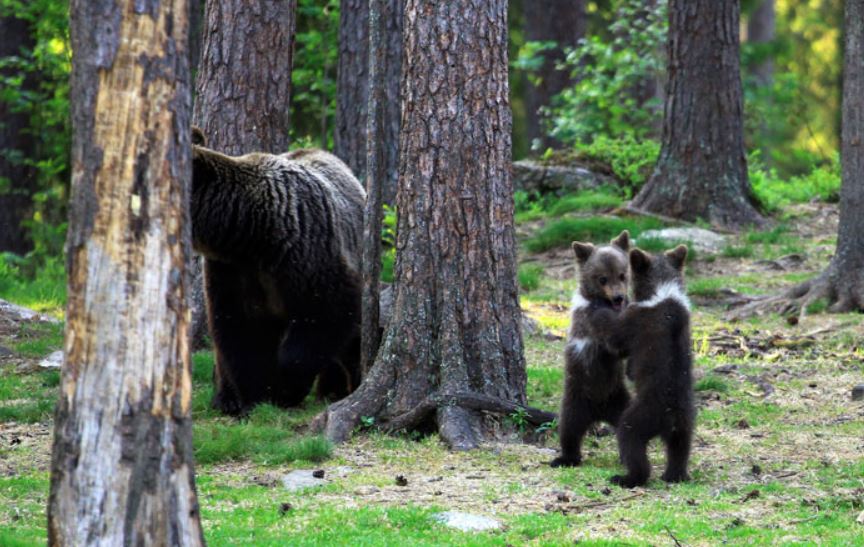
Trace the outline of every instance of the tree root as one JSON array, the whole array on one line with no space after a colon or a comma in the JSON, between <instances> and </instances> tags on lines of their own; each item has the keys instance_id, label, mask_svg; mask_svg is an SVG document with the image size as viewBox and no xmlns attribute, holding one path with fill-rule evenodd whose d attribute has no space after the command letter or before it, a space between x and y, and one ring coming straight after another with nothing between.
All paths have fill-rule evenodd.
<instances>
[{"instance_id":1,"label":"tree root","mask_svg":"<svg viewBox=\"0 0 864 547\"><path fill-rule=\"evenodd\" d=\"M855 300L848 296L842 296L832 280L830 265L821 275L792 287L779 294L765 297L754 298L751 302L730 310L725 316L727 320L739 320L768 313L775 312L788 317L790 321L796 323L805 316L810 305L821 299L828 299L829 312L836 313L854 311L860 309Z\"/></svg>"},{"instance_id":2,"label":"tree root","mask_svg":"<svg viewBox=\"0 0 864 547\"><path fill-rule=\"evenodd\" d=\"M552 421L557 418L558 414L511 402L497 397L471 392L461 392L448 394L439 392L429 396L425 399L412 410L395 417L383 423L381 428L388 432L393 432L407 430L416 426L426 418L433 411L451 407L460 407L466 410L481 411L499 414L507 414L520 413L524 418L525 422L538 426Z\"/></svg>"}]
</instances>

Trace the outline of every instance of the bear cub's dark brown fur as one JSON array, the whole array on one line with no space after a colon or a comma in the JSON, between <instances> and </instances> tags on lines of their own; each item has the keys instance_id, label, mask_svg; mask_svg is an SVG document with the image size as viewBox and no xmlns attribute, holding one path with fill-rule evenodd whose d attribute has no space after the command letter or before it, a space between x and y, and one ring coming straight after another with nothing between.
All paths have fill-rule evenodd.
<instances>
[{"instance_id":1,"label":"bear cub's dark brown fur","mask_svg":"<svg viewBox=\"0 0 864 547\"><path fill-rule=\"evenodd\" d=\"M646 484L650 474L647 446L650 440L659 436L666 445L667 465L662 479L667 482L688 481L687 469L694 426L694 415L689 302L685 294L683 272L687 249L683 245L659 255L652 256L638 249L630 251L630 263L635 301L620 314L602 308L590 311L588 319L595 337L602 340L608 350L628 359L628 370L635 384L634 400L623 413L616 431L620 457L628 474L612 476L612 482L628 488Z\"/></svg>"},{"instance_id":2,"label":"bear cub's dark brown fur","mask_svg":"<svg viewBox=\"0 0 864 547\"><path fill-rule=\"evenodd\" d=\"M552 467L580 465L581 461L581 445L583 437L593 423L604 421L615 426L630 400L624 381L621 357L593 338L586 320L592 310L603 309L614 315L620 312L627 303L629 233L625 230L607 246L596 247L589 243L574 242L573 247L580 270L579 290L574 294L568 342L565 348L565 385L558 427L562 454L551 462Z\"/></svg>"}]
</instances>

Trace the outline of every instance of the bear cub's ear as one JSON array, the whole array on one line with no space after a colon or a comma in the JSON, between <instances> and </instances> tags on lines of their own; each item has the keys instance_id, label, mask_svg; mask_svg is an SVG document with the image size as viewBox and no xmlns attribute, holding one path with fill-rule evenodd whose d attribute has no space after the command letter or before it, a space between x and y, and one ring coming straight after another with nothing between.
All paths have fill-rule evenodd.
<instances>
[{"instance_id":1,"label":"bear cub's ear","mask_svg":"<svg viewBox=\"0 0 864 547\"><path fill-rule=\"evenodd\" d=\"M206 138L203 132L200 128L196 126L192 126L192 133L191 140L193 145L206 146Z\"/></svg>"},{"instance_id":2,"label":"bear cub's ear","mask_svg":"<svg viewBox=\"0 0 864 547\"><path fill-rule=\"evenodd\" d=\"M584 264L590 257L593 253L595 249L594 245L590 243L584 243L575 241L572 243L572 247L577 259L580 264Z\"/></svg>"},{"instance_id":3,"label":"bear cub's ear","mask_svg":"<svg viewBox=\"0 0 864 547\"><path fill-rule=\"evenodd\" d=\"M685 262L688 251L687 246L682 244L671 250L665 252L665 255L672 265L674 267L678 270L682 270Z\"/></svg>"},{"instance_id":4,"label":"bear cub's ear","mask_svg":"<svg viewBox=\"0 0 864 547\"><path fill-rule=\"evenodd\" d=\"M628 230L623 230L615 239L611 240L611 244L626 252L624 253L628 252L630 243L630 235Z\"/></svg>"},{"instance_id":5,"label":"bear cub's ear","mask_svg":"<svg viewBox=\"0 0 864 547\"><path fill-rule=\"evenodd\" d=\"M634 273L645 273L650 269L651 263L651 256L640 249L636 248L631 250L629 254L631 268Z\"/></svg>"}]
</instances>

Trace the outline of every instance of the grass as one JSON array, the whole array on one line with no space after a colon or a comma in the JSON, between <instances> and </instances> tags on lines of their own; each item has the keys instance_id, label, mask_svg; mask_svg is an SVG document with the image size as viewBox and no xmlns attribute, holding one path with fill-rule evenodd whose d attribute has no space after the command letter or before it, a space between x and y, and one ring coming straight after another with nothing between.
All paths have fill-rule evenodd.
<instances>
[{"instance_id":1,"label":"grass","mask_svg":"<svg viewBox=\"0 0 864 547\"><path fill-rule=\"evenodd\" d=\"M65 304L66 298L66 276L62 258L48 260L46 264L36 272L25 272L23 265L18 263L21 259L13 255L0 253L0 298L13 302L40 312L48 313L59 317Z\"/></svg>"},{"instance_id":2,"label":"grass","mask_svg":"<svg viewBox=\"0 0 864 547\"><path fill-rule=\"evenodd\" d=\"M618 207L624 203L624 199L617 193L613 190L607 189L598 189L565 196L556 201L549 209L549 213L553 216L557 217L572 212L597 211L612 209Z\"/></svg>"},{"instance_id":3,"label":"grass","mask_svg":"<svg viewBox=\"0 0 864 547\"><path fill-rule=\"evenodd\" d=\"M729 391L730 387L727 381L720 377L715 375L707 375L695 383L694 388L695 391L712 391L720 393L725 393Z\"/></svg>"},{"instance_id":4,"label":"grass","mask_svg":"<svg viewBox=\"0 0 864 547\"><path fill-rule=\"evenodd\" d=\"M767 169L758 162L751 162L750 173L750 179L754 194L765 210L772 212L777 212L791 204L809 202L815 200L834 202L838 200L841 180L839 155L835 157L829 164L815 167L810 173L787 180L781 179L774 170Z\"/></svg>"},{"instance_id":5,"label":"grass","mask_svg":"<svg viewBox=\"0 0 864 547\"><path fill-rule=\"evenodd\" d=\"M559 247L566 247L576 240L585 241L604 242L612 239L625 229L630 231L631 237L637 237L641 232L651 229L658 229L663 227L662 222L652 218L587 217L586 217L564 218L550 222L535 234L525 240L524 245L529 252L540 252Z\"/></svg>"},{"instance_id":6,"label":"grass","mask_svg":"<svg viewBox=\"0 0 864 547\"><path fill-rule=\"evenodd\" d=\"M530 263L520 265L518 271L518 279L520 287L525 291L532 291L539 288L545 269L542 265L534 263Z\"/></svg>"}]
</instances>

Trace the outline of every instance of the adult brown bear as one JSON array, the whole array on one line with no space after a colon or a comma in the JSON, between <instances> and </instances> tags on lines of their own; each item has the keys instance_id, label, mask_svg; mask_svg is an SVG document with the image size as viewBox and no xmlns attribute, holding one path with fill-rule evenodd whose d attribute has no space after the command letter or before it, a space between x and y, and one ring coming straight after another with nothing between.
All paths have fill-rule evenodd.
<instances>
[{"instance_id":1,"label":"adult brown bear","mask_svg":"<svg viewBox=\"0 0 864 547\"><path fill-rule=\"evenodd\" d=\"M359 382L360 259L365 191L346 165L335 156L320 150L302 150L280 155L254 153L233 158L206 148L201 131L193 131L193 179L191 197L192 236L194 249L205 257L205 286L209 324L216 353L214 407L227 414L243 415L261 401L289 407L302 403L317 376L319 397L344 398Z\"/></svg>"}]
</instances>

